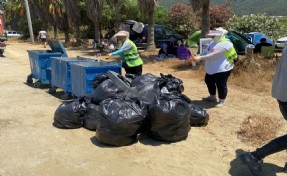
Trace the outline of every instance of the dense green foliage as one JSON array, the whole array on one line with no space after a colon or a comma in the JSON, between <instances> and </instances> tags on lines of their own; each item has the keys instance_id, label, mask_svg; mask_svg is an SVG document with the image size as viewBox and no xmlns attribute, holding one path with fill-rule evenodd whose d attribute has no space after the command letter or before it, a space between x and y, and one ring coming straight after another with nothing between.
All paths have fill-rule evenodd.
<instances>
[{"instance_id":1,"label":"dense green foliage","mask_svg":"<svg viewBox=\"0 0 287 176\"><path fill-rule=\"evenodd\" d=\"M264 14L259 14L255 15L251 14L252 15L246 15L238 17L236 16L230 19L228 27L230 29L236 30L242 32L240 33L256 32L258 31L263 33L270 37L273 41L274 41L280 37L285 36L286 34L286 27L284 26L280 23L278 18L274 18L266 15Z\"/></svg>"},{"instance_id":2,"label":"dense green foliage","mask_svg":"<svg viewBox=\"0 0 287 176\"><path fill-rule=\"evenodd\" d=\"M267 15L278 16L287 16L287 12L286 9L287 5L287 1L285 0L231 0L231 2L232 8L236 15L244 15L262 13L266 13ZM181 2L185 4L190 4L188 0L160 0L160 5L164 6L165 7L170 8L173 3L176 3ZM211 3L214 4L223 3L227 1L223 0L211 0Z\"/></svg>"}]
</instances>

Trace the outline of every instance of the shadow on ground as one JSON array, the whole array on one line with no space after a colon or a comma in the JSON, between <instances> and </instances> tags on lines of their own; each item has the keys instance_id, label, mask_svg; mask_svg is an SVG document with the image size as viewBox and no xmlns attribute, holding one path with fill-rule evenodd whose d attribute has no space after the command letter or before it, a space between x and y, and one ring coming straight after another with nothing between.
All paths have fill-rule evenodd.
<instances>
[{"instance_id":1,"label":"shadow on ground","mask_svg":"<svg viewBox=\"0 0 287 176\"><path fill-rule=\"evenodd\" d=\"M245 151L241 149L237 149L236 152L236 158L230 162L230 166L229 173L231 176L253 176L250 172L247 166L247 165L244 164L242 160L242 155ZM269 163L263 163L262 165L262 169L264 173L265 174L261 176L276 176L276 174L281 172L283 168L273 164Z\"/></svg>"},{"instance_id":2,"label":"shadow on ground","mask_svg":"<svg viewBox=\"0 0 287 176\"><path fill-rule=\"evenodd\" d=\"M191 100L191 101L193 104L203 108L206 109L214 108L218 103L216 102L208 102L201 100Z\"/></svg>"}]
</instances>

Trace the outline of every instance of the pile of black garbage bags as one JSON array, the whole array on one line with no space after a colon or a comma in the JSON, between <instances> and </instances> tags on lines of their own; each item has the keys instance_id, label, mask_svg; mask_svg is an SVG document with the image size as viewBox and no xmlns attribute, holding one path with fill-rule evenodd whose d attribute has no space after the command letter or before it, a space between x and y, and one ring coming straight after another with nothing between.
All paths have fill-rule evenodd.
<instances>
[{"instance_id":1,"label":"pile of black garbage bags","mask_svg":"<svg viewBox=\"0 0 287 176\"><path fill-rule=\"evenodd\" d=\"M73 129L82 127L96 131L96 137L101 143L117 146L122 146L131 144L136 142L140 133L146 133L154 139L170 142L175 142L187 139L191 126L204 126L208 124L209 116L205 110L198 106L194 105L190 99L182 93L184 89L182 80L170 75L165 75L161 74L160 77L150 74L145 74L140 76L130 75L122 76L118 75L118 78L130 88L123 90L113 81L106 75L101 75L95 78L93 84L94 92L93 96L77 98L71 102L61 104L55 112L53 125L58 128L67 129Z\"/></svg>"}]
</instances>

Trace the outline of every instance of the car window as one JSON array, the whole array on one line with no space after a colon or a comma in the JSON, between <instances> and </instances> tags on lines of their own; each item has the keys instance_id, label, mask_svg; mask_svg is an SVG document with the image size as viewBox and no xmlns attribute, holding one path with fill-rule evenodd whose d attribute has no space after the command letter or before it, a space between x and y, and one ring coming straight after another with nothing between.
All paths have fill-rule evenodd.
<instances>
[{"instance_id":1,"label":"car window","mask_svg":"<svg viewBox=\"0 0 287 176\"><path fill-rule=\"evenodd\" d=\"M17 34L17 32L13 32L13 34Z\"/></svg>"},{"instance_id":2,"label":"car window","mask_svg":"<svg viewBox=\"0 0 287 176\"><path fill-rule=\"evenodd\" d=\"M174 31L171 30L167 28L165 28L165 34L168 36L174 35Z\"/></svg>"},{"instance_id":3,"label":"car window","mask_svg":"<svg viewBox=\"0 0 287 176\"><path fill-rule=\"evenodd\" d=\"M162 28L155 28L155 36L158 37L162 37L164 34Z\"/></svg>"}]
</instances>

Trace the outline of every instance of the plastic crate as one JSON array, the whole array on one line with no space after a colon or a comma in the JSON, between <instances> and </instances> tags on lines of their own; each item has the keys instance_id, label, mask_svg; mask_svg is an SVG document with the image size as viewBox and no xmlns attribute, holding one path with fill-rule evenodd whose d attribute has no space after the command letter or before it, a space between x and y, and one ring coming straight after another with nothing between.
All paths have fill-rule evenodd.
<instances>
[{"instance_id":1,"label":"plastic crate","mask_svg":"<svg viewBox=\"0 0 287 176\"><path fill-rule=\"evenodd\" d=\"M105 74L110 70L115 72L119 74L121 74L121 64L115 62L111 62L99 61L94 63L88 62L71 63L71 74L72 94L75 96L80 97L85 96L89 96L93 94L93 86L92 88L93 81L96 77L100 75Z\"/></svg>"},{"instance_id":2,"label":"plastic crate","mask_svg":"<svg viewBox=\"0 0 287 176\"><path fill-rule=\"evenodd\" d=\"M73 92L72 91L71 80L70 65L71 63L80 62L97 62L97 60L81 57L70 57L72 58L64 57L54 57L52 58L51 59L51 86L54 88L61 88L64 92L69 93Z\"/></svg>"},{"instance_id":3,"label":"plastic crate","mask_svg":"<svg viewBox=\"0 0 287 176\"><path fill-rule=\"evenodd\" d=\"M27 50L28 54L30 63L31 74L29 76L28 74L27 83L31 83L33 82L32 78L36 79L38 83L45 84L50 84L51 80L51 71L50 73L49 69L51 66L51 60L50 62L51 57L67 57L67 54L64 47L63 46L59 41L54 40L50 40L51 41L48 41L49 46L50 44L51 50Z\"/></svg>"}]
</instances>

